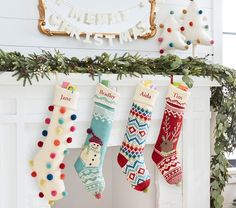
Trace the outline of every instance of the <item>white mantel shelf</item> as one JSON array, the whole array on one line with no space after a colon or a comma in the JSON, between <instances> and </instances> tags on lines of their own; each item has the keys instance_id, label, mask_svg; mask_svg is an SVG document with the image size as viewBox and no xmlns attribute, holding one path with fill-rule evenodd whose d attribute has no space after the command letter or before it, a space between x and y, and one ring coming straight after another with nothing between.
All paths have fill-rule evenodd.
<instances>
[{"instance_id":1,"label":"white mantel shelf","mask_svg":"<svg viewBox=\"0 0 236 208\"><path fill-rule=\"evenodd\" d=\"M125 77L121 80L117 80L117 75L102 75L100 79L108 79L121 95L119 103L117 107L110 140L109 145L110 149L108 158L110 166L105 167L104 171L109 173L110 177L108 192L106 192L105 197L100 203L105 203L100 208L125 208L132 207L132 195L136 203L137 208L142 207L157 208L210 208L210 204L209 200L210 194L210 121L211 117L210 106L210 100L211 94L210 87L219 85L216 81L212 81L208 78L198 77L193 77L194 82L194 86L191 90L191 94L184 120L183 128L178 148L179 156L183 164L184 176L182 185L178 187L170 186L165 183L163 179L155 169L150 157L152 150L152 146L155 142L159 131L165 104L165 97L170 78L161 76L144 76L141 78L129 77ZM27 83L26 87L22 87L22 82L17 82L10 72L0 74L0 132L1 136L0 153L0 178L1 182L0 191L1 195L0 208L48 208L46 202L37 197L37 187L34 181L29 176L30 171L27 165L27 161L30 160L37 150L36 145L37 141L41 138L41 132L44 126L43 122L45 117L49 115L47 108L51 103L53 96L53 87L57 82L68 81L78 86L80 94L78 105L78 120L76 124L78 130L73 137L73 142L70 147L73 151L77 151L76 148L80 148L84 142L86 137L86 130L89 126L92 114L93 104L93 96L98 78L94 81L86 74L70 74L69 76L62 74L58 74L56 79L55 75L50 76L51 80L44 79L39 82L33 81L33 86ZM138 194L129 188L125 179L116 163L115 155L118 147L122 142L128 115L129 109L131 105L135 87L142 80L154 80L158 87L160 93L153 111L153 115L149 135L147 141L148 147L146 152L149 156L146 160L154 181L151 186L149 195L142 195ZM89 196L79 188L80 199L87 205L79 208L92 208L99 202L93 202ZM131 199L127 201L127 207L120 203L128 195ZM181 81L183 76L174 76L174 81ZM70 179L67 180L68 190L70 193ZM71 186L73 186L73 182L79 180L75 175ZM66 207L66 204L59 204L58 207ZM69 172L67 177L71 177L74 173ZM73 164L74 158L70 158Z\"/></svg>"}]
</instances>

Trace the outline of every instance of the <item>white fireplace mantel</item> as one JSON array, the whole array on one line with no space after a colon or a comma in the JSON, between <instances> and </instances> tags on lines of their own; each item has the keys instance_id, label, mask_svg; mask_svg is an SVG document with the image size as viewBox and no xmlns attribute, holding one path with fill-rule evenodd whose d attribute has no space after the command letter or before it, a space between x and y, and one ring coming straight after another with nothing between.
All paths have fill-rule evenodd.
<instances>
[{"instance_id":1,"label":"white fireplace mantel","mask_svg":"<svg viewBox=\"0 0 236 208\"><path fill-rule=\"evenodd\" d=\"M158 76L145 76L141 78L135 78L125 77L121 80L117 80L115 75L102 75L101 79L109 79L121 94L120 102L117 109L105 164L104 171L107 182L107 188L104 194L104 198L98 202L85 192L73 168L73 164L79 153L79 149L84 142L92 114L93 104L93 97L98 79L94 81L86 74L72 74L68 76L61 74L51 76L51 80L44 79L39 82L33 81L33 85L22 86L22 82L18 82L12 77L12 73L1 73L0 78L0 133L1 137L0 150L0 178L1 182L0 191L0 208L44 208L49 207L45 201L37 197L38 190L35 182L30 176L30 170L27 163L33 156L37 150L36 145L44 126L43 121L48 114L47 106L51 104L53 96L53 87L57 82L68 81L78 86L80 94L77 115L78 113L77 131L70 147L71 153L66 160L68 167L66 171L67 177L65 182L70 196L58 203L55 207L86 208L98 207L105 208L128 208L136 205L136 208L142 207L157 208L197 208L201 207L210 208L210 128L211 113L210 108L211 86L219 86L218 83L207 78L202 78L193 77L194 83L184 120L183 128L178 148L179 156L182 162L184 174L182 185L176 186L171 186L166 183L155 168L150 156L158 134L163 113L167 88L170 81L168 77ZM130 188L116 162L116 156L124 134L128 114L136 84L143 79L153 80L157 83L160 94L154 108L150 131L147 141L146 156L145 160L150 171L152 182L149 193L145 194L135 192ZM174 81L181 81L181 76L174 76Z\"/></svg>"}]
</instances>

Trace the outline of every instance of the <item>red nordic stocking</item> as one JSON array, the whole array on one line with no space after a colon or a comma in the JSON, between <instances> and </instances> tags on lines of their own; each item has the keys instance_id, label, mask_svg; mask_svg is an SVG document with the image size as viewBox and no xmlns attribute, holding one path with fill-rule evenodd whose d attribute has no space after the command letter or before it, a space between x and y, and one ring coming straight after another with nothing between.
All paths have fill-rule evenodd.
<instances>
[{"instance_id":1,"label":"red nordic stocking","mask_svg":"<svg viewBox=\"0 0 236 208\"><path fill-rule=\"evenodd\" d=\"M184 113L187 101L189 96L189 92L185 91L187 87L182 85L178 87L171 84L169 87L168 93L166 97L166 105L163 117L161 128L152 156L153 161L157 164L157 166L164 177L169 184L178 184L182 179L182 169L179 161L177 157L176 149L182 125ZM179 88L183 87L184 90Z\"/></svg>"}]
</instances>

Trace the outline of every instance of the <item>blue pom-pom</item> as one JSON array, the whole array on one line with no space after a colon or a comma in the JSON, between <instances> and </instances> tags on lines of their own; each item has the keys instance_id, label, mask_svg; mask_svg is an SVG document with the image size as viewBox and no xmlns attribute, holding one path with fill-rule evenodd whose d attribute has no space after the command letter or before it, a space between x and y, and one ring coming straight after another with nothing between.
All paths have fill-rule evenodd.
<instances>
[{"instance_id":1,"label":"blue pom-pom","mask_svg":"<svg viewBox=\"0 0 236 208\"><path fill-rule=\"evenodd\" d=\"M74 113L72 116L71 114L71 120L73 120L73 121L77 119L77 117Z\"/></svg>"},{"instance_id":2,"label":"blue pom-pom","mask_svg":"<svg viewBox=\"0 0 236 208\"><path fill-rule=\"evenodd\" d=\"M173 43L169 43L170 48L171 47L174 47L174 44Z\"/></svg>"},{"instance_id":3,"label":"blue pom-pom","mask_svg":"<svg viewBox=\"0 0 236 208\"><path fill-rule=\"evenodd\" d=\"M48 134L47 130L43 130L42 133L42 135L46 137Z\"/></svg>"},{"instance_id":4,"label":"blue pom-pom","mask_svg":"<svg viewBox=\"0 0 236 208\"><path fill-rule=\"evenodd\" d=\"M48 174L47 177L47 178L49 181L53 180L53 175L52 174Z\"/></svg>"},{"instance_id":5,"label":"blue pom-pom","mask_svg":"<svg viewBox=\"0 0 236 208\"><path fill-rule=\"evenodd\" d=\"M188 40L186 43L188 44L186 45L191 45L191 41Z\"/></svg>"}]
</instances>

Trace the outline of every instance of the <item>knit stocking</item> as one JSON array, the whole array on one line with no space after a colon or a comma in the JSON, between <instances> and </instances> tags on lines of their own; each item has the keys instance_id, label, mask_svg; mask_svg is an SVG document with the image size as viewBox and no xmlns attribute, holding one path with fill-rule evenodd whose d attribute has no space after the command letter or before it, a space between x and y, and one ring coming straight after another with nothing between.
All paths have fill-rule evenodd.
<instances>
[{"instance_id":1,"label":"knit stocking","mask_svg":"<svg viewBox=\"0 0 236 208\"><path fill-rule=\"evenodd\" d=\"M95 102L93 116L92 121L90 127L87 131L88 135L84 145L80 156L77 160L75 164L75 168L79 176L86 188L88 192L92 193L97 199L101 198L101 194L105 188L105 182L103 176L102 170L104 159L105 154L107 149L107 145L109 140L114 114L115 109L119 96L119 94L113 90L99 83L96 88Z\"/></svg>"},{"instance_id":2,"label":"knit stocking","mask_svg":"<svg viewBox=\"0 0 236 208\"><path fill-rule=\"evenodd\" d=\"M177 157L176 149L182 125L184 113L187 101L190 93L185 90L189 90L185 86L181 85L177 87L171 84L168 91L166 98L166 105L161 126L159 135L152 156L153 161L157 164L157 166L164 177L168 183L173 184L178 184L182 179L182 169L179 161ZM182 86L183 89L180 89Z\"/></svg>"},{"instance_id":3,"label":"knit stocking","mask_svg":"<svg viewBox=\"0 0 236 208\"><path fill-rule=\"evenodd\" d=\"M145 143L147 136L150 122L151 118L152 110L154 104L157 96L157 91L149 87L145 87L143 84L139 84L136 89L134 100L132 107L129 114L127 127L123 142L119 153L117 159L119 164L127 178L133 188L139 191L146 191L150 183L150 176L148 171L144 162L144 149Z\"/></svg>"},{"instance_id":4,"label":"knit stocking","mask_svg":"<svg viewBox=\"0 0 236 208\"><path fill-rule=\"evenodd\" d=\"M72 143L72 139L70 136L71 132L75 132L75 126L73 126L73 122L76 118L76 115L71 112L77 108L78 92L72 92L68 89L64 89L56 85L53 106L49 106L49 110L52 111L51 119L49 118L45 119L45 123L49 125L47 130L42 131L42 135L45 137L45 141L39 141L37 145L41 148L34 158L30 163L33 172L31 173L32 177L36 177L40 190L39 197L47 199L51 204L55 201L61 199L67 195L64 184L63 180L65 176L61 171L65 168L65 164L63 162L64 156L68 153L67 149L68 143Z\"/></svg>"}]
</instances>

